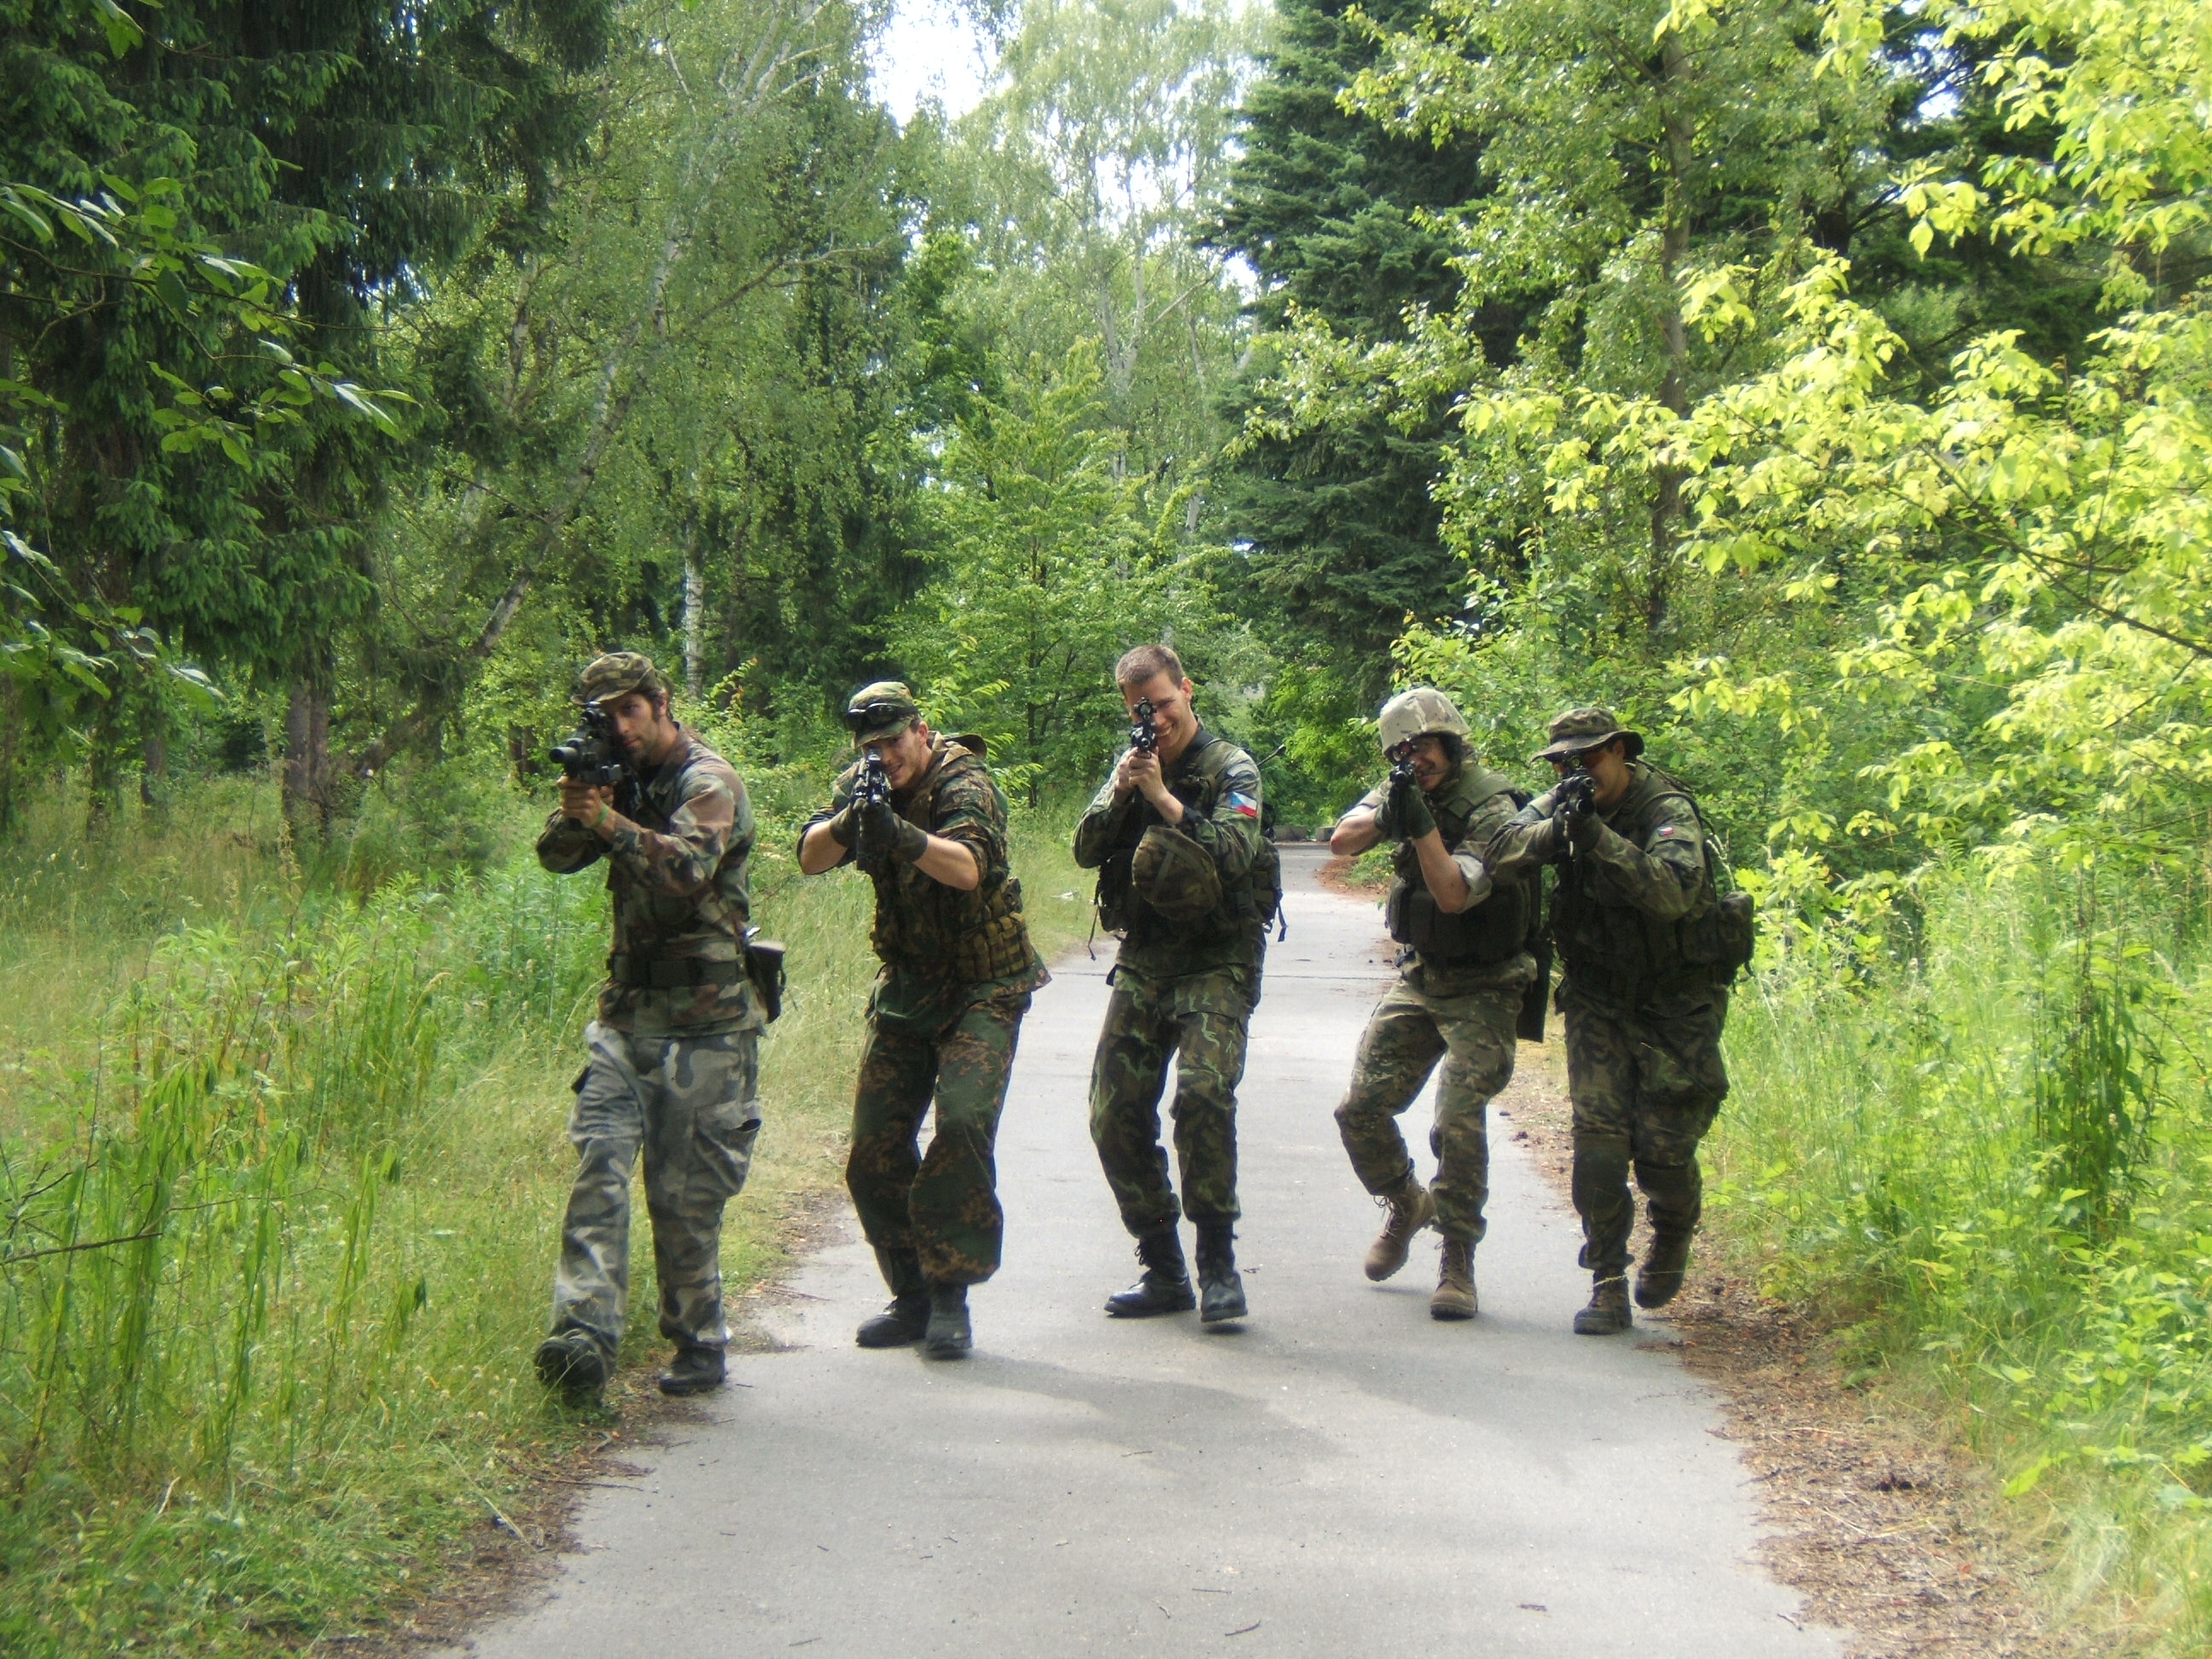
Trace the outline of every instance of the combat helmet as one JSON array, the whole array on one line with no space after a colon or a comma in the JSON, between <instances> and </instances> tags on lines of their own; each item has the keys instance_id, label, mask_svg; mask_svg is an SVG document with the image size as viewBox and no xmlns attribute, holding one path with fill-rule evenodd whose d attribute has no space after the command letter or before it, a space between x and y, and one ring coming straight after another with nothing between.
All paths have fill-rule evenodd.
<instances>
[{"instance_id":1,"label":"combat helmet","mask_svg":"<svg viewBox=\"0 0 2212 1659\"><path fill-rule=\"evenodd\" d=\"M1440 690L1421 685L1401 692L1384 704L1378 719L1378 738L1385 754L1424 734L1449 734L1465 742L1471 735L1469 726L1452 701Z\"/></svg>"},{"instance_id":2,"label":"combat helmet","mask_svg":"<svg viewBox=\"0 0 2212 1659\"><path fill-rule=\"evenodd\" d=\"M1154 911L1170 921L1194 922L1211 915L1221 901L1219 871L1212 854L1192 836L1176 829L1157 824L1146 830L1133 854L1130 875L1133 889Z\"/></svg>"}]
</instances>

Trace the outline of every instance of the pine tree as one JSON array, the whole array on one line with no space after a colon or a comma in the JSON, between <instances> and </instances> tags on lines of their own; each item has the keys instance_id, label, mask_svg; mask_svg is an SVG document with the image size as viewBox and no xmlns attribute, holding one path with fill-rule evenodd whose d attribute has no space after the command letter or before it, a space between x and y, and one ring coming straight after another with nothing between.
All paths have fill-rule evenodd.
<instances>
[{"instance_id":1,"label":"pine tree","mask_svg":"<svg viewBox=\"0 0 2212 1659\"><path fill-rule=\"evenodd\" d=\"M1370 118L1344 112L1336 96L1376 52L1344 0L1279 0L1276 43L1243 109L1244 149L1212 240L1249 262L1264 283L1255 308L1263 326L1279 326L1293 305L1369 342L1400 337L1407 307L1449 307L1459 288L1446 233L1416 222L1419 210L1456 208L1479 193L1476 147L1392 135ZM1329 698L1353 708L1370 705L1389 682L1389 648L1409 614L1427 620L1455 613L1466 587L1465 570L1437 538L1439 513L1428 491L1441 460L1447 413L1441 406L1410 431L1380 419L1256 447L1223 483L1221 506L1231 536L1249 548L1240 567L1239 606L1291 651L1331 665ZM1425 9L1419 0L1389 0L1365 10L1386 28L1409 27ZM1499 362L1510 356L1520 322L1516 311L1499 307L1486 346ZM1263 349L1248 368L1247 382L1270 366Z\"/></svg>"}]
</instances>

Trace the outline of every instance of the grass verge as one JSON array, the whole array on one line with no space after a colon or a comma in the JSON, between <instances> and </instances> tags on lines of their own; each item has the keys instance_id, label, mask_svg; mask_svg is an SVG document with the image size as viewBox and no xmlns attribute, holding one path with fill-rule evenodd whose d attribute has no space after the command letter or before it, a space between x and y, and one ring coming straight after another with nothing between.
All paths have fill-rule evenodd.
<instances>
[{"instance_id":1,"label":"grass verge","mask_svg":"<svg viewBox=\"0 0 2212 1659\"><path fill-rule=\"evenodd\" d=\"M195 793L169 822L125 826L99 848L75 841L60 818L35 826L0 868L0 1650L32 1655L268 1652L369 1627L439 1580L466 1538L581 1440L590 1426L550 1403L530 1377L571 1157L563 1135L567 1093L605 943L605 898L596 881L550 878L522 854L468 882L388 881L365 900L301 881L264 790L239 782ZM850 875L798 881L781 825L765 833L757 883L760 919L793 944L793 1000L764 1051L762 1154L726 1236L725 1266L735 1293L785 1259L793 1218L835 1183L867 978L866 887ZM1041 945L1054 950L1078 935L1085 909L1058 823L1026 820L1017 848ZM649 1241L639 1237L635 1307L653 1304ZM505 833L519 844L536 815L518 803Z\"/></svg>"},{"instance_id":2,"label":"grass verge","mask_svg":"<svg viewBox=\"0 0 2212 1659\"><path fill-rule=\"evenodd\" d=\"M1734 1090L1710 1144L1709 1202L1717 1240L1772 1296L1813 1312L1844 1379L1997 1470L2009 1523L2037 1539L2057 1566L2043 1583L2051 1615L2102 1650L2166 1656L2212 1651L2212 1135L2203 1037L2212 992L2182 933L2156 906L2098 904L2091 892L1960 880L1933 888L1917 954L1891 962L1799 949L1738 993L1728 1034Z\"/></svg>"}]
</instances>

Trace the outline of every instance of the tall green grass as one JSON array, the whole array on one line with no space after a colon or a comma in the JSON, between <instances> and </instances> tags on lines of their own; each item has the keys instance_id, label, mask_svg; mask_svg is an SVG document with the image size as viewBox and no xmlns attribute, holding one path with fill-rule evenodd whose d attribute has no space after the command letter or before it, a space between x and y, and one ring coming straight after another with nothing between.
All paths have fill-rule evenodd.
<instances>
[{"instance_id":1,"label":"tall green grass","mask_svg":"<svg viewBox=\"0 0 2212 1659\"><path fill-rule=\"evenodd\" d=\"M530 1378L572 1156L563 1136L568 1091L605 945L605 901L596 878L551 878L517 849L485 876L434 885L402 876L364 898L302 878L260 791L224 785L98 848L76 842L57 820L0 859L0 1061L9 1078L0 1134L0 1650L33 1654L253 1651L360 1629L444 1573L455 1549L586 1429ZM798 882L781 823L763 837L760 919L793 942L793 995L764 1053L765 1132L754 1182L732 1212L724 1263L736 1290L782 1259L798 1211L835 1185L867 976L866 884L848 877ZM1042 939L1064 942L1080 913L1056 823L1035 823L1020 844ZM517 801L501 832L519 850L538 815ZM638 1238L636 1306L652 1304L649 1241ZM648 1319L626 1358L650 1350Z\"/></svg>"},{"instance_id":2,"label":"tall green grass","mask_svg":"<svg viewBox=\"0 0 2212 1659\"><path fill-rule=\"evenodd\" d=\"M1739 994L1728 1036L1734 1090L1712 1139L1712 1206L1721 1234L1762 1266L1771 1286L1827 1315L1858 1380L1880 1383L1935 1412L2002 1470L2017 1518L2049 1534L2066 1565L2051 1590L2059 1612L2109 1632L2124 1649L2193 1656L2212 1650L2212 1115L2207 1115L2207 1021L2212 984L2168 908L2142 893L2096 905L2082 886L1987 885L1960 878L1932 887L1917 955L1869 967L1856 953L1796 949Z\"/></svg>"}]
</instances>

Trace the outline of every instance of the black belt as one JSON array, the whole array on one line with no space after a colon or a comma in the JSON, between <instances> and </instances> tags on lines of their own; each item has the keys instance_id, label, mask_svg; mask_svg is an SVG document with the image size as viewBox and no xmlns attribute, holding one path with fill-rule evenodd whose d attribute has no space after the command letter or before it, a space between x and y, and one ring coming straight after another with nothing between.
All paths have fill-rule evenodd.
<instances>
[{"instance_id":1,"label":"black belt","mask_svg":"<svg viewBox=\"0 0 2212 1659\"><path fill-rule=\"evenodd\" d=\"M685 957L653 959L617 953L608 957L609 977L617 984L633 988L672 989L736 983L745 974L742 961Z\"/></svg>"}]
</instances>

